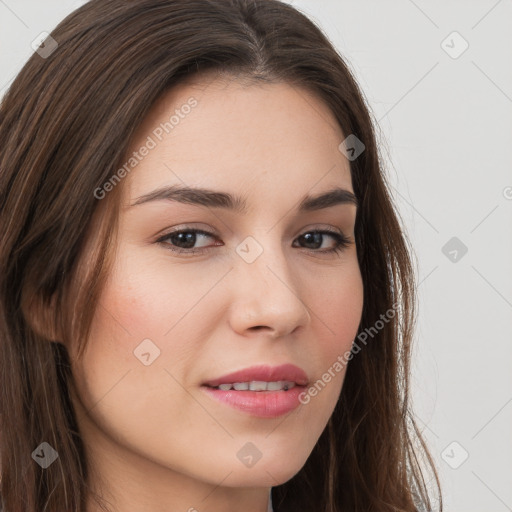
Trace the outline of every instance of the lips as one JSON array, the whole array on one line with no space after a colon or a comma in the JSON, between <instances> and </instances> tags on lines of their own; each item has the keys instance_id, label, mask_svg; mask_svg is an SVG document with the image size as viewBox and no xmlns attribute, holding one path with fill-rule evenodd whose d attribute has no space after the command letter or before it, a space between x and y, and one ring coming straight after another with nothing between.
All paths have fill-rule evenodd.
<instances>
[{"instance_id":1,"label":"lips","mask_svg":"<svg viewBox=\"0 0 512 512\"><path fill-rule=\"evenodd\" d=\"M300 405L299 397L308 383L308 378L303 369L291 364L285 364L280 366L273 366L262 365L249 368L235 372L204 382L201 387L204 393L214 400L251 416L262 418L275 418L291 412Z\"/></svg>"},{"instance_id":2,"label":"lips","mask_svg":"<svg viewBox=\"0 0 512 512\"><path fill-rule=\"evenodd\" d=\"M222 385L242 383L249 383L253 382L258 383L264 382L268 383L285 382L299 386L304 386L308 384L308 378L304 370L292 364L285 364L278 366L271 366L265 365L255 366L228 374L222 376L205 382L204 381L203 385L214 388L218 387Z\"/></svg>"}]
</instances>

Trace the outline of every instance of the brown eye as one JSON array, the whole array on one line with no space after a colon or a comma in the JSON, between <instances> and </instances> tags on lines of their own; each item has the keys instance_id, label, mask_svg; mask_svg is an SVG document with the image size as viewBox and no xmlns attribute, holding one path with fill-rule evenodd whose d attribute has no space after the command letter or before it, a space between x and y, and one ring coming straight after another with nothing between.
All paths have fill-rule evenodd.
<instances>
[{"instance_id":1,"label":"brown eye","mask_svg":"<svg viewBox=\"0 0 512 512\"><path fill-rule=\"evenodd\" d=\"M211 248L212 247L194 248L193 247L197 242L198 236L205 237L214 237L213 234L205 231L191 228L192 229L183 229L172 232L160 238L157 242L165 244L169 250L179 253L192 253L203 252L203 251Z\"/></svg>"},{"instance_id":2,"label":"brown eye","mask_svg":"<svg viewBox=\"0 0 512 512\"><path fill-rule=\"evenodd\" d=\"M326 234L335 240L335 246L329 249L315 252L331 253L334 252L340 252L351 244L351 241L344 235L340 233L332 231L326 230L320 231L312 231L305 233L298 238L298 240L304 240L306 244L316 246L320 243L320 247ZM313 250L316 248L314 247L306 247Z\"/></svg>"},{"instance_id":3,"label":"brown eye","mask_svg":"<svg viewBox=\"0 0 512 512\"><path fill-rule=\"evenodd\" d=\"M217 238L214 234L209 232L192 228L186 228L171 232L158 239L157 243L163 244L166 248L176 253L191 254L199 253L211 250L214 246L194 247L199 238ZM315 252L328 253L341 252L352 243L350 239L343 234L335 231L325 230L308 231L300 236L296 239L309 246L305 248ZM329 249L318 250L322 245L326 235L335 241L335 246Z\"/></svg>"}]
</instances>

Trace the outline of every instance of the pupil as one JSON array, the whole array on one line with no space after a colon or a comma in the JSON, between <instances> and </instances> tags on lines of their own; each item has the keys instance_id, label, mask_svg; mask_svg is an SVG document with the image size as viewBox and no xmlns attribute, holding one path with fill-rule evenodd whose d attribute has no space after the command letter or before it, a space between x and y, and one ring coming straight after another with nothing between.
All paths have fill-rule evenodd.
<instances>
[{"instance_id":1,"label":"pupil","mask_svg":"<svg viewBox=\"0 0 512 512\"><path fill-rule=\"evenodd\" d=\"M186 243L186 248L191 248L194 246L195 242L195 233L180 233L174 236L178 238L178 244L181 244ZM183 238L183 237L188 238L188 241L184 242L182 239L180 242L179 238Z\"/></svg>"},{"instance_id":2,"label":"pupil","mask_svg":"<svg viewBox=\"0 0 512 512\"><path fill-rule=\"evenodd\" d=\"M321 238L322 234L320 233L308 233L302 236L305 238L307 243L311 244L312 243L315 245L319 243L321 244ZM314 239L314 241L311 240Z\"/></svg>"}]
</instances>

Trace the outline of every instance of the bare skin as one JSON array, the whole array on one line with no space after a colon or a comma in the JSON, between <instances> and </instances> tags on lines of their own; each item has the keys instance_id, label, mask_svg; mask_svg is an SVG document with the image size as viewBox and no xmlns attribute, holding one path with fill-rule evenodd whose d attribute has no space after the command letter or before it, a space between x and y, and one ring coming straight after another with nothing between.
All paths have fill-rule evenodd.
<instances>
[{"instance_id":1,"label":"bare skin","mask_svg":"<svg viewBox=\"0 0 512 512\"><path fill-rule=\"evenodd\" d=\"M93 486L104 494L115 512L227 512L231 511L266 512L270 488L288 481L302 468L329 420L342 388L345 368L316 396L284 416L259 418L211 398L201 386L206 380L258 364L276 365L290 363L303 368L312 384L352 345L362 315L363 289L354 236L356 205L345 203L301 214L296 209L305 195L317 195L337 187L353 192L348 160L337 148L345 137L327 106L309 93L286 84L249 85L219 78L213 81L192 82L175 87L157 103L137 131L132 150L136 152L159 125L193 96L198 102L161 141L152 136L157 143L123 181L123 195L116 260L97 309L84 358L72 362L78 393L74 398L80 428L91 463ZM139 198L165 185L200 187L242 196L247 202L247 213L166 200L151 201L131 206ZM190 234L191 227L209 232L214 236L195 235L195 253L174 253L171 248L190 248L178 236L160 243L156 241L177 228ZM339 252L324 252L337 246L337 238L325 233L308 242L301 235L325 229L343 233L351 242ZM249 468L237 454L248 442L256 446L262 457ZM235 249L250 236L248 251L263 250L250 264ZM145 345L147 366L133 353L147 338L155 345ZM100 510L91 498L87 512Z\"/></svg>"}]
</instances>

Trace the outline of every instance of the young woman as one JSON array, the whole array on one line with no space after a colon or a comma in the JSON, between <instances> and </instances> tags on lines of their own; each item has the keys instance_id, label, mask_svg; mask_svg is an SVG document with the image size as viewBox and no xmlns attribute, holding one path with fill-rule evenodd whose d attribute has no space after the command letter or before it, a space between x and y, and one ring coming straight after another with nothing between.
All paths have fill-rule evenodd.
<instances>
[{"instance_id":1,"label":"young woman","mask_svg":"<svg viewBox=\"0 0 512 512\"><path fill-rule=\"evenodd\" d=\"M320 30L299 11L276 0L92 0L62 21L25 65L2 100L0 111L0 214L1 494L4 510L11 512L148 512L209 511L407 512L432 510L433 500L424 476L428 469L440 489L434 465L413 418L408 395L409 362L415 315L415 281L410 249L388 192L371 119L362 95L347 66Z\"/></svg>"}]
</instances>

